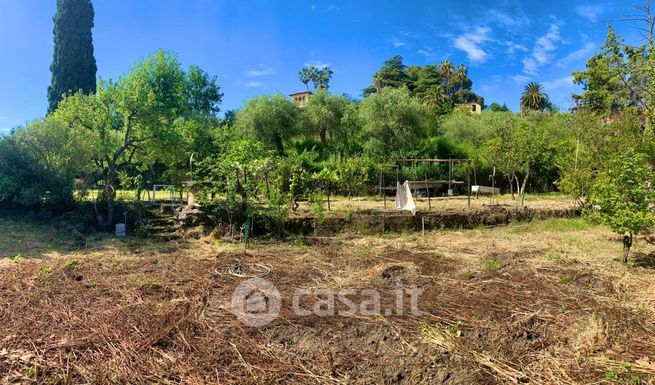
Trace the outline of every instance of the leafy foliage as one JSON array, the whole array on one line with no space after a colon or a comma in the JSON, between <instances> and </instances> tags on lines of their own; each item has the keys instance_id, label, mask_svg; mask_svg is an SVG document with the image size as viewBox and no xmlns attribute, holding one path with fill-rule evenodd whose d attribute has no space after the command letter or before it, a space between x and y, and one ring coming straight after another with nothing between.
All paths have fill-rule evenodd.
<instances>
[{"instance_id":1,"label":"leafy foliage","mask_svg":"<svg viewBox=\"0 0 655 385\"><path fill-rule=\"evenodd\" d=\"M103 196L107 203L107 225L112 223L119 171L123 170L138 163L151 167L157 162L176 163L170 158L186 159L189 154L183 154L183 128L184 124L179 120L192 112L199 112L197 98L189 98L188 90L196 86L187 84L187 78L176 57L161 51L146 59L125 76L116 81L99 81L97 93L93 95L86 95L80 92L63 99L53 115L78 132L82 132L90 149L92 163L102 176ZM205 106L217 104L221 99L211 99L211 94L204 93ZM215 85L208 88L216 89ZM214 93L213 97L220 97Z\"/></svg>"},{"instance_id":2,"label":"leafy foliage","mask_svg":"<svg viewBox=\"0 0 655 385\"><path fill-rule=\"evenodd\" d=\"M271 96L263 96L249 100L237 116L237 125L245 132L249 133L258 139L267 144L276 151L279 156L285 155L285 148L284 143L292 138L297 133L297 118L299 114L298 108L287 98L280 94L276 94Z\"/></svg>"},{"instance_id":3,"label":"leafy foliage","mask_svg":"<svg viewBox=\"0 0 655 385\"><path fill-rule=\"evenodd\" d=\"M96 74L97 68L94 56L91 30L94 23L94 9L90 0L57 0L57 9L54 19L54 52L53 61L50 68L52 75L51 84L48 89L48 112L53 112L64 94L75 93L80 90L86 94L94 94L96 89Z\"/></svg>"},{"instance_id":4,"label":"leafy foliage","mask_svg":"<svg viewBox=\"0 0 655 385\"><path fill-rule=\"evenodd\" d=\"M598 174L593 183L590 200L595 210L590 212L591 217L597 219L615 232L622 235L628 233L629 237L628 250L632 242L633 234L637 234L650 227L655 223L655 213L652 209L655 199L655 193L652 188L653 173L646 161L646 157L631 149L612 158L607 168Z\"/></svg>"},{"instance_id":5,"label":"leafy foliage","mask_svg":"<svg viewBox=\"0 0 655 385\"><path fill-rule=\"evenodd\" d=\"M78 146L85 139L76 132L67 128L62 122L52 117L48 117L44 120L37 120L20 129L12 136L0 141L0 203L12 203L29 207L47 207L68 206L73 202L74 177L84 175L86 168L85 160L88 155L85 151L85 146Z\"/></svg>"},{"instance_id":6,"label":"leafy foliage","mask_svg":"<svg viewBox=\"0 0 655 385\"><path fill-rule=\"evenodd\" d=\"M475 102L483 105L483 99L471 91L473 82L468 76L468 68L461 64L456 66L448 60L444 60L439 66L431 64L422 67L418 66L406 66L401 56L397 55L385 61L384 66L373 75L373 84L362 91L365 96L380 92L384 88L401 88L405 87L409 90L411 95L422 101L434 112L439 115L448 114L452 109L454 104L458 104Z\"/></svg>"},{"instance_id":7,"label":"leafy foliage","mask_svg":"<svg viewBox=\"0 0 655 385\"><path fill-rule=\"evenodd\" d=\"M550 101L548 96L545 92L542 85L538 83L534 82L529 82L525 87L521 97L521 109L533 110L538 111L543 111L550 105Z\"/></svg>"},{"instance_id":8,"label":"leafy foliage","mask_svg":"<svg viewBox=\"0 0 655 385\"><path fill-rule=\"evenodd\" d=\"M372 158L382 160L391 160L405 157L413 151L420 140L426 137L429 124L429 117L425 107L417 100L411 97L407 88L396 89L392 88L385 88L365 99L360 106L359 116L363 126L363 133L367 139L364 145L365 150Z\"/></svg>"}]
</instances>

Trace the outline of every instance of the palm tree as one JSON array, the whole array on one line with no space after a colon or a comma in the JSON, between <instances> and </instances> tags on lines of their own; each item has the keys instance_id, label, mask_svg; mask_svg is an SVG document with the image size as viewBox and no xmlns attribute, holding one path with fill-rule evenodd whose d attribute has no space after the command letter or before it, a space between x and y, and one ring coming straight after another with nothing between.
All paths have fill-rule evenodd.
<instances>
[{"instance_id":1,"label":"palm tree","mask_svg":"<svg viewBox=\"0 0 655 385\"><path fill-rule=\"evenodd\" d=\"M468 77L468 68L462 64L458 64L456 69L454 73L455 78L460 82L461 88L462 89L464 89L464 85L466 80Z\"/></svg>"},{"instance_id":2,"label":"palm tree","mask_svg":"<svg viewBox=\"0 0 655 385\"><path fill-rule=\"evenodd\" d=\"M448 99L444 89L441 85L436 85L431 87L423 94L422 99L423 104L427 107L431 109L435 110L444 104Z\"/></svg>"},{"instance_id":3,"label":"palm tree","mask_svg":"<svg viewBox=\"0 0 655 385\"><path fill-rule=\"evenodd\" d=\"M450 95L450 85L453 74L454 68L453 64L450 60L446 59L446 60L442 61L440 65L439 70L442 75L444 78L444 82L445 90L448 95Z\"/></svg>"},{"instance_id":4,"label":"palm tree","mask_svg":"<svg viewBox=\"0 0 655 385\"><path fill-rule=\"evenodd\" d=\"M375 89L375 91L379 93L384 86L384 82L382 76L381 76L378 71L374 76L373 79L373 86Z\"/></svg>"},{"instance_id":5,"label":"palm tree","mask_svg":"<svg viewBox=\"0 0 655 385\"><path fill-rule=\"evenodd\" d=\"M329 89L329 82L334 72L327 66L326 66L316 71L316 75L314 81L315 89Z\"/></svg>"},{"instance_id":6,"label":"palm tree","mask_svg":"<svg viewBox=\"0 0 655 385\"><path fill-rule=\"evenodd\" d=\"M525 87L520 100L520 104L521 110L526 109L532 110L543 111L550 105L549 97L545 92L542 85L536 82L529 82Z\"/></svg>"},{"instance_id":7,"label":"palm tree","mask_svg":"<svg viewBox=\"0 0 655 385\"><path fill-rule=\"evenodd\" d=\"M309 68L305 67L298 72L299 79L306 87L308 92L309 91L308 84L311 80Z\"/></svg>"},{"instance_id":8,"label":"palm tree","mask_svg":"<svg viewBox=\"0 0 655 385\"><path fill-rule=\"evenodd\" d=\"M306 85L307 91L309 91L308 84L309 82L314 80L318 71L316 67L310 66L312 67L306 67L302 68L299 72L299 78L302 83Z\"/></svg>"}]
</instances>

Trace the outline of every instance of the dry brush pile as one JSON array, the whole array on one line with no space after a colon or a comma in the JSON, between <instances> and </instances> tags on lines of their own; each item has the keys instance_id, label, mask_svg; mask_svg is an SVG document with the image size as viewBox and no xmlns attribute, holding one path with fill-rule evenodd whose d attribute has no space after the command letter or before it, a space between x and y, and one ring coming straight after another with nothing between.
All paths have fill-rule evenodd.
<instances>
[{"instance_id":1,"label":"dry brush pile","mask_svg":"<svg viewBox=\"0 0 655 385\"><path fill-rule=\"evenodd\" d=\"M545 250L536 249L513 252L478 252L477 260L464 262L465 248L460 249L461 261L427 242L407 247L392 240L377 240L382 249L363 245L360 239L341 238L316 240L309 246L265 245L252 252L211 253L202 258L185 256L178 252L143 255L132 253L13 263L0 269L0 383L79 384L142 384L146 383L225 384L331 383L338 384L514 384L652 383L655 372L655 324L651 308L635 308L628 289L588 264L565 261L534 263L545 259ZM291 311L291 298L296 288L375 288L381 292L384 306L393 300L394 289L415 284L423 290L418 304L423 315L330 317L298 316ZM241 279L216 274L217 268L237 260L243 263L268 263L274 269L267 278L280 290L283 300L281 316L263 328L244 327L230 312L230 296Z\"/></svg>"}]
</instances>

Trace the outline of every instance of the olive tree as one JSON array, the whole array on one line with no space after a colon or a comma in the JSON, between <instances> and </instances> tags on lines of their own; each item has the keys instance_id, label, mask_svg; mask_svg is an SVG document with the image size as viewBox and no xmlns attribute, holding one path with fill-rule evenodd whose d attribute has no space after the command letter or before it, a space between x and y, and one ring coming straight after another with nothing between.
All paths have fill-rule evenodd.
<instances>
[{"instance_id":1,"label":"olive tree","mask_svg":"<svg viewBox=\"0 0 655 385\"><path fill-rule=\"evenodd\" d=\"M417 145L421 139L426 137L429 125L429 115L425 107L418 99L411 97L407 88L401 88L397 89L386 87L379 92L374 93L365 98L362 102L359 109L359 116L363 126L363 133L365 138L364 149L373 158L377 160L387 160L406 157L417 149Z\"/></svg>"},{"instance_id":2,"label":"olive tree","mask_svg":"<svg viewBox=\"0 0 655 385\"><path fill-rule=\"evenodd\" d=\"M103 197L107 205L106 227L112 226L119 172L132 164L150 148L176 148L179 144L179 136L175 128L176 119L192 110L189 105L185 74L176 57L159 51L139 64L116 82L110 80L98 82L97 94L87 95L80 92L63 99L53 114L72 128L79 130L92 146L90 160L102 176L103 182Z\"/></svg>"},{"instance_id":3,"label":"olive tree","mask_svg":"<svg viewBox=\"0 0 655 385\"><path fill-rule=\"evenodd\" d=\"M285 152L285 148L284 143L294 136L296 132L299 109L286 97L280 94L275 94L260 97L248 100L242 110L240 110L237 116L237 126L243 131L252 135L275 150L276 150L278 155L283 156Z\"/></svg>"}]
</instances>

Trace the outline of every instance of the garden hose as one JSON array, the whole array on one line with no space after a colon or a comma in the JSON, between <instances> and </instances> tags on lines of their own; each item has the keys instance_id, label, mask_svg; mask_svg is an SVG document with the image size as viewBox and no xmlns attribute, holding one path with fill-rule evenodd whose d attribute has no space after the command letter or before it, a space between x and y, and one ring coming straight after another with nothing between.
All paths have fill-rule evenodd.
<instances>
[{"instance_id":1,"label":"garden hose","mask_svg":"<svg viewBox=\"0 0 655 385\"><path fill-rule=\"evenodd\" d=\"M243 264L238 261L236 263L228 265L220 266L215 269L215 274L219 276L228 275L240 278L261 278L267 276L271 272L272 268L270 265L262 264Z\"/></svg>"}]
</instances>

